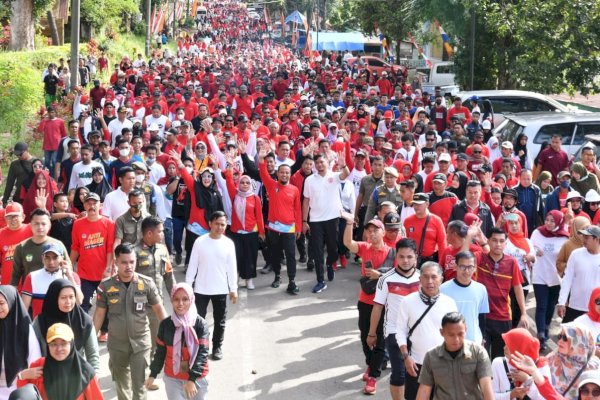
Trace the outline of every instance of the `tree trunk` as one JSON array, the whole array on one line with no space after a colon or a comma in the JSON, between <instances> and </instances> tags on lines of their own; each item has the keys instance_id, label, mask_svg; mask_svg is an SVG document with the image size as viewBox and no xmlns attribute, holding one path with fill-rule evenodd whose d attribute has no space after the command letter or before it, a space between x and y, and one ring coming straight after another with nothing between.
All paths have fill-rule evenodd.
<instances>
[{"instance_id":1,"label":"tree trunk","mask_svg":"<svg viewBox=\"0 0 600 400\"><path fill-rule=\"evenodd\" d=\"M56 23L52 10L48 10L47 13L47 18L49 27L51 32L52 44L54 46L60 45L60 41Z\"/></svg>"},{"instance_id":2,"label":"tree trunk","mask_svg":"<svg viewBox=\"0 0 600 400\"><path fill-rule=\"evenodd\" d=\"M25 50L34 50L35 46L35 32L33 12L33 0L14 0L11 4L11 32L9 49L14 51Z\"/></svg>"}]
</instances>

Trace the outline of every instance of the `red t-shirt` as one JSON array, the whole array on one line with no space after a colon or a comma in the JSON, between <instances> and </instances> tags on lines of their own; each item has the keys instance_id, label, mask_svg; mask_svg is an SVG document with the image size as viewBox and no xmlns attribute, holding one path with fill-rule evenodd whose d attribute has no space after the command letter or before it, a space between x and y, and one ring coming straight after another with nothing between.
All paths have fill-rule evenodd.
<instances>
[{"instance_id":1,"label":"red t-shirt","mask_svg":"<svg viewBox=\"0 0 600 400\"><path fill-rule=\"evenodd\" d=\"M370 261L373 268L378 269L384 262L391 248L384 244L380 249L374 249L372 244L367 242L358 242L358 246L359 248L357 254L362 260L361 271L361 276L366 276L366 272L365 263ZM362 288L359 288L359 301L373 306L375 294L367 294L363 292Z\"/></svg>"},{"instance_id":2,"label":"red t-shirt","mask_svg":"<svg viewBox=\"0 0 600 400\"><path fill-rule=\"evenodd\" d=\"M492 260L489 255L485 255L480 253L477 257L477 281L483 284L487 289L489 300L490 311L487 315L487 319L499 321L512 321L510 301L510 291L513 286L522 285L523 281L517 260L510 256L505 255L497 263Z\"/></svg>"},{"instance_id":3,"label":"red t-shirt","mask_svg":"<svg viewBox=\"0 0 600 400\"><path fill-rule=\"evenodd\" d=\"M423 249L416 249L421 251L421 255L425 257L431 257L436 251L438 252L442 251L447 246L446 239L446 233L444 225L440 217L434 214L429 213L430 217L429 223L425 232L425 238L423 244ZM408 216L404 223L407 237L414 240L418 247L420 243L424 230L426 218L419 218L415 215Z\"/></svg>"},{"instance_id":4,"label":"red t-shirt","mask_svg":"<svg viewBox=\"0 0 600 400\"><path fill-rule=\"evenodd\" d=\"M43 120L40 126L40 131L44 133L43 142L43 151L54 151L58 150L59 143L62 137L66 137L67 135L65 123L61 118L56 118L52 120Z\"/></svg>"},{"instance_id":5,"label":"red t-shirt","mask_svg":"<svg viewBox=\"0 0 600 400\"><path fill-rule=\"evenodd\" d=\"M7 227L0 230L0 248L1 280L1 285L8 285L10 284L13 267L13 258L14 248L22 241L32 237L32 232L29 224L23 224L19 230L13 231Z\"/></svg>"},{"instance_id":6,"label":"red t-shirt","mask_svg":"<svg viewBox=\"0 0 600 400\"><path fill-rule=\"evenodd\" d=\"M450 245L440 252L439 257L439 263L443 270L444 281L447 281L456 278L456 261L455 256L460 252L461 248L455 248ZM471 244L469 247L469 251L475 255L476 259L482 251L481 247L475 244Z\"/></svg>"},{"instance_id":7,"label":"red t-shirt","mask_svg":"<svg viewBox=\"0 0 600 400\"><path fill-rule=\"evenodd\" d=\"M72 232L72 250L79 253L78 265L77 272L81 278L90 281L98 281L102 280L103 273L106 267L107 259L107 255L112 253L115 234L115 225L113 221L105 217L101 217L98 221L91 222L86 218L79 219L74 222Z\"/></svg>"}]
</instances>

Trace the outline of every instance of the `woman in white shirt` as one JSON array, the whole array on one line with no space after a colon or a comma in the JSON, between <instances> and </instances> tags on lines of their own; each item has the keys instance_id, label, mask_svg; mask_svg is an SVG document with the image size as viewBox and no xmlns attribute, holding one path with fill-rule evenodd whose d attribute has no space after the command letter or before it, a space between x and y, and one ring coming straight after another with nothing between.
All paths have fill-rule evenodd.
<instances>
[{"instance_id":1,"label":"woman in white shirt","mask_svg":"<svg viewBox=\"0 0 600 400\"><path fill-rule=\"evenodd\" d=\"M588 305L589 309L588 313L580 316L574 320L574 324L585 327L590 330L594 339L596 347L595 351L595 355L600 358L600 287L596 287L592 292Z\"/></svg>"},{"instance_id":2,"label":"woman in white shirt","mask_svg":"<svg viewBox=\"0 0 600 400\"><path fill-rule=\"evenodd\" d=\"M536 229L532 234L531 238L537 257L532 269L532 280L536 301L536 306L535 319L538 335L541 345L542 351L546 348L545 342L548 338L549 328L560 291L561 280L556 267L556 263L559 252L564 242L568 241L569 235L564 226L564 217L563 213L557 210L553 210L547 213L544 225Z\"/></svg>"}]
</instances>

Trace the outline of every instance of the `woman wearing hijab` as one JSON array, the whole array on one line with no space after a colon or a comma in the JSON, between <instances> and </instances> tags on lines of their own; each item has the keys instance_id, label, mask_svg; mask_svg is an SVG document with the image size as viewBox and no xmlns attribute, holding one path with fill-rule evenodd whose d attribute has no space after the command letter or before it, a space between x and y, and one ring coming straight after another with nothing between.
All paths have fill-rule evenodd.
<instances>
[{"instance_id":1,"label":"woman wearing hijab","mask_svg":"<svg viewBox=\"0 0 600 400\"><path fill-rule=\"evenodd\" d=\"M98 345L96 333L94 329L91 317L76 303L76 288L70 281L63 279L59 279L52 282L47 291L42 307L42 311L36 318L33 323L33 327L37 336L41 343L43 343L49 328L56 323L63 323L69 325L74 334L74 345L76 349L97 372L100 367ZM42 348L42 355L47 357L46 349Z\"/></svg>"},{"instance_id":2,"label":"woman wearing hijab","mask_svg":"<svg viewBox=\"0 0 600 400\"><path fill-rule=\"evenodd\" d=\"M246 285L247 289L252 290L255 288L253 280L256 276L256 270L259 238L264 241L265 239L265 233L264 222L262 212L262 204L259 196L254 193L251 178L246 175L241 175L237 188L235 185L231 168L226 173L227 188L233 205L231 225L232 238L235 244L237 265L240 278L246 280Z\"/></svg>"},{"instance_id":3,"label":"woman wearing hijab","mask_svg":"<svg viewBox=\"0 0 600 400\"><path fill-rule=\"evenodd\" d=\"M35 376L38 372L28 369L28 364L41 357L40 347L34 332L29 315L17 291L13 286L1 285L0 292L0 398L5 399L17 386L17 378L19 374L23 376Z\"/></svg>"},{"instance_id":4,"label":"woman wearing hijab","mask_svg":"<svg viewBox=\"0 0 600 400\"><path fill-rule=\"evenodd\" d=\"M588 305L588 313L580 316L573 321L575 325L587 328L591 332L596 344L595 355L600 358L600 287L597 287L592 291Z\"/></svg>"},{"instance_id":5,"label":"woman wearing hijab","mask_svg":"<svg viewBox=\"0 0 600 400\"><path fill-rule=\"evenodd\" d=\"M536 303L535 319L536 323L538 338L541 344L542 350L546 349L545 343L549 336L549 329L555 307L557 303L560 290L560 285L561 281L556 267L556 263L559 252L562 246L568 239L569 235L564 226L564 217L563 213L557 210L551 210L546 216L544 224L533 232L530 240L533 245L536 253L536 258L532 272L532 281L534 288Z\"/></svg>"},{"instance_id":6,"label":"woman wearing hijab","mask_svg":"<svg viewBox=\"0 0 600 400\"><path fill-rule=\"evenodd\" d=\"M517 137L513 146L514 155L518 158L522 169L526 169L531 170L533 166L533 161L527 149L527 142L528 138L525 134L521 133Z\"/></svg>"},{"instance_id":7,"label":"woman wearing hijab","mask_svg":"<svg viewBox=\"0 0 600 400\"><path fill-rule=\"evenodd\" d=\"M599 191L600 189L597 176L594 174L589 172L585 166L580 162L576 162L571 165L570 169L571 173L571 178L570 185L572 189L580 193L584 196L591 190Z\"/></svg>"},{"instance_id":8,"label":"woman wearing hijab","mask_svg":"<svg viewBox=\"0 0 600 400\"><path fill-rule=\"evenodd\" d=\"M110 184L107 180L101 167L94 167L92 170L92 182L86 186L86 187L90 193L96 193L100 198L101 203L104 202L105 196L113 190Z\"/></svg>"},{"instance_id":9,"label":"woman wearing hijab","mask_svg":"<svg viewBox=\"0 0 600 400\"><path fill-rule=\"evenodd\" d=\"M50 176L48 171L42 169L35 172L34 177L27 191L23 200L23 208L25 216L25 222L29 222L31 212L40 206L36 200L36 198L42 194L46 195L45 208L46 210L51 211L53 206L53 200L54 196L58 191L56 184Z\"/></svg>"},{"instance_id":10,"label":"woman wearing hijab","mask_svg":"<svg viewBox=\"0 0 600 400\"><path fill-rule=\"evenodd\" d=\"M23 378L19 380L19 387L30 383L35 385L39 390L43 400L100 400L104 398L99 386L95 371L77 351L74 344L74 333L68 325L61 323L56 323L49 328L46 335L47 351L47 356L38 359L31 364L31 369L40 370L44 372L33 378Z\"/></svg>"},{"instance_id":11,"label":"woman wearing hijab","mask_svg":"<svg viewBox=\"0 0 600 400\"><path fill-rule=\"evenodd\" d=\"M536 179L535 184L540 188L542 196L543 205L545 208L545 201L547 196L555 190L551 183L552 181L552 174L547 171L542 171Z\"/></svg>"},{"instance_id":12,"label":"woman wearing hijab","mask_svg":"<svg viewBox=\"0 0 600 400\"><path fill-rule=\"evenodd\" d=\"M498 138L494 135L487 141L486 146L489 151L489 162L492 163L497 159L502 157L500 146Z\"/></svg>"},{"instance_id":13,"label":"woman wearing hijab","mask_svg":"<svg viewBox=\"0 0 600 400\"><path fill-rule=\"evenodd\" d=\"M528 375L519 371L519 369L511 359L511 355L517 353L526 355L534 361L534 365L541 375L550 379L550 369L544 358L540 358L539 352L540 348L540 343L527 329L521 328L515 328L501 335L505 344L505 356L495 358L492 362L492 383L495 394L494 400L508 400L518 398L522 398L525 394L532 400L543 400L544 398L538 391L536 385L526 386L521 385L527 380Z\"/></svg>"},{"instance_id":14,"label":"woman wearing hijab","mask_svg":"<svg viewBox=\"0 0 600 400\"><path fill-rule=\"evenodd\" d=\"M452 181L450 186L447 190L452 193L453 193L460 199L464 199L466 196L466 188L469 178L463 171L458 171L453 174Z\"/></svg>"},{"instance_id":15,"label":"woman wearing hijab","mask_svg":"<svg viewBox=\"0 0 600 400\"><path fill-rule=\"evenodd\" d=\"M556 270L561 278L564 274L568 259L573 251L579 248L583 247L583 235L578 232L586 228L590 225L590 221L585 217L579 216L574 218L571 223L570 236L568 240L564 242L558 254L556 262Z\"/></svg>"},{"instance_id":16,"label":"woman wearing hijab","mask_svg":"<svg viewBox=\"0 0 600 400\"><path fill-rule=\"evenodd\" d=\"M596 346L594 339L589 329L572 324L561 324L561 331L558 336L557 349L552 352L547 358L551 373L551 382L553 387L566 399L578 399L577 389L581 380L581 373L590 370L597 370L600 366L600 360L594 354Z\"/></svg>"},{"instance_id":17,"label":"woman wearing hijab","mask_svg":"<svg viewBox=\"0 0 600 400\"><path fill-rule=\"evenodd\" d=\"M505 253L513 257L517 260L523 279L523 290L525 299L532 288L531 285L531 268L536 259L534 247L532 243L523 232L521 225L521 221L517 214L513 213L503 214L503 217L507 223L508 227L508 238ZM511 289L510 293L512 314L512 327L516 328L521 317L521 313L519 308L513 291Z\"/></svg>"},{"instance_id":18,"label":"woman wearing hijab","mask_svg":"<svg viewBox=\"0 0 600 400\"><path fill-rule=\"evenodd\" d=\"M156 339L157 345L155 354L150 367L150 375L145 384L147 388L153 384L156 377L164 367L164 377L165 387L169 400L205 400L207 395L207 384L206 376L208 372L209 330L207 322L198 315L194 299L193 287L186 283L178 283L172 288L171 297L173 309L173 315L161 321Z\"/></svg>"}]
</instances>

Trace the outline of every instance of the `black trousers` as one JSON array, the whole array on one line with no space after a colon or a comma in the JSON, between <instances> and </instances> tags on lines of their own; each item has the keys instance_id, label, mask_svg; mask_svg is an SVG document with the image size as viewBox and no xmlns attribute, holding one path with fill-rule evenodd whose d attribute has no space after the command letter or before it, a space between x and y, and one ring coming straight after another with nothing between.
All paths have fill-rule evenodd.
<instances>
[{"instance_id":1,"label":"black trousers","mask_svg":"<svg viewBox=\"0 0 600 400\"><path fill-rule=\"evenodd\" d=\"M199 236L188 229L186 229L185 244L185 248L186 254L185 259L185 263L186 267L189 263L189 260L191 255L192 249L195 241Z\"/></svg>"},{"instance_id":2,"label":"black trousers","mask_svg":"<svg viewBox=\"0 0 600 400\"><path fill-rule=\"evenodd\" d=\"M511 287L510 294L511 307L512 321L512 328L517 328L521 317L521 312L513 289ZM523 291L525 300L526 302L529 291L524 289Z\"/></svg>"},{"instance_id":3,"label":"black trousers","mask_svg":"<svg viewBox=\"0 0 600 400\"><path fill-rule=\"evenodd\" d=\"M271 260L270 258L270 263L276 276L280 276L281 272L281 258L282 250L285 254L288 279L295 280L296 272L295 246L296 242L295 233L283 233L271 230L267 230L267 239Z\"/></svg>"},{"instance_id":4,"label":"black trousers","mask_svg":"<svg viewBox=\"0 0 600 400\"><path fill-rule=\"evenodd\" d=\"M198 313L202 318L206 317L209 302L212 302L213 312L214 326L212 338L213 350L220 348L223 342L226 322L227 308L227 294L219 295L203 295L195 292L195 302Z\"/></svg>"},{"instance_id":5,"label":"black trousers","mask_svg":"<svg viewBox=\"0 0 600 400\"><path fill-rule=\"evenodd\" d=\"M258 252L258 233L256 232L244 234L231 233L231 237L235 245L237 267L240 278L245 279L251 279L256 277L257 260Z\"/></svg>"},{"instance_id":6,"label":"black trousers","mask_svg":"<svg viewBox=\"0 0 600 400\"><path fill-rule=\"evenodd\" d=\"M566 323L571 322L580 316L587 313L587 312L578 310L568 307L566 307L566 310L564 318L562 320L562 324Z\"/></svg>"},{"instance_id":7,"label":"black trousers","mask_svg":"<svg viewBox=\"0 0 600 400\"><path fill-rule=\"evenodd\" d=\"M385 318L380 318L376 333L377 339L375 346L371 349L367 344L367 338L369 330L371 314L373 306L369 304L359 301L357 305L359 314L358 323L362 348L365 358L365 362L369 369L369 376L376 378L381 375L381 368L385 351L385 338L383 332L383 323Z\"/></svg>"},{"instance_id":8,"label":"black trousers","mask_svg":"<svg viewBox=\"0 0 600 400\"><path fill-rule=\"evenodd\" d=\"M338 233L339 218L335 218L330 220L317 222L309 222L310 227L309 250L309 254L313 254L310 258L314 260L316 273L318 282L324 282L324 243L327 250L327 256L326 265L332 265L338 260L337 232Z\"/></svg>"},{"instance_id":9,"label":"black trousers","mask_svg":"<svg viewBox=\"0 0 600 400\"><path fill-rule=\"evenodd\" d=\"M512 329L512 321L502 321L486 319L486 325L484 335L486 349L491 359L503 356L504 354L504 348L505 344L501 335Z\"/></svg>"},{"instance_id":10,"label":"black trousers","mask_svg":"<svg viewBox=\"0 0 600 400\"><path fill-rule=\"evenodd\" d=\"M364 220L366 215L367 207L361 205L361 206L358 211L358 219L359 217L358 225L354 232L354 240L357 241L363 241L364 225Z\"/></svg>"},{"instance_id":11,"label":"black trousers","mask_svg":"<svg viewBox=\"0 0 600 400\"><path fill-rule=\"evenodd\" d=\"M296 241L296 245L298 252L299 256L302 257L303 255L307 255L307 237L305 234L301 234L299 238Z\"/></svg>"},{"instance_id":12,"label":"black trousers","mask_svg":"<svg viewBox=\"0 0 600 400\"><path fill-rule=\"evenodd\" d=\"M418 392L419 386L418 380L420 373L422 365L420 364L416 364L418 369L417 371L417 375L418 376L414 377L410 375L407 370L405 377L405 395L404 393L405 400L415 400ZM433 396L433 390L432 393Z\"/></svg>"}]
</instances>

